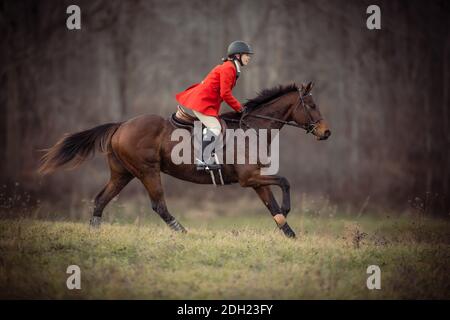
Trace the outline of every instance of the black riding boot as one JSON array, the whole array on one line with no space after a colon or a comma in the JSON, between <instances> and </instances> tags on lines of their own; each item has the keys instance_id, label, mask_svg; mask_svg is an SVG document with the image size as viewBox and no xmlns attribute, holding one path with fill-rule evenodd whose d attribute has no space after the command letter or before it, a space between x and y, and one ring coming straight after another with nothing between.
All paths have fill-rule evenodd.
<instances>
[{"instance_id":1,"label":"black riding boot","mask_svg":"<svg viewBox=\"0 0 450 320\"><path fill-rule=\"evenodd\" d=\"M206 135L206 137L203 137L202 142L202 156L203 156L205 148L211 144L215 145L213 146L211 154L205 155L202 161L198 160L197 161L197 170L214 170L219 169L221 168L221 164L216 161L217 160L215 154L215 146L217 142L217 136L213 135L209 130ZM208 137L212 137L209 140Z\"/></svg>"}]
</instances>

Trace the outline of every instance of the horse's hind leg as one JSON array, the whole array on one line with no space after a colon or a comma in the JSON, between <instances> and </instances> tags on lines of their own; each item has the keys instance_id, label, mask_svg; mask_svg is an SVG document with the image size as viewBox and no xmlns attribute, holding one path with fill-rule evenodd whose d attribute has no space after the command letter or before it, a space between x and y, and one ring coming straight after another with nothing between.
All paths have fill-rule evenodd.
<instances>
[{"instance_id":1,"label":"horse's hind leg","mask_svg":"<svg viewBox=\"0 0 450 320\"><path fill-rule=\"evenodd\" d=\"M158 169L153 169L144 176L141 180L145 187L148 193L151 200L152 205L152 209L157 213L172 230L176 231L187 232L185 228L170 214L165 203L164 194L161 182L160 173Z\"/></svg>"},{"instance_id":2,"label":"horse's hind leg","mask_svg":"<svg viewBox=\"0 0 450 320\"><path fill-rule=\"evenodd\" d=\"M271 214L278 226L284 233L288 237L294 238L295 234L286 221L286 216L282 212L269 186L259 186L254 188L258 195L269 210Z\"/></svg>"},{"instance_id":3,"label":"horse's hind leg","mask_svg":"<svg viewBox=\"0 0 450 320\"><path fill-rule=\"evenodd\" d=\"M124 168L113 154L108 154L108 161L110 168L111 172L109 181L99 193L95 197L93 214L92 218L90 222L91 227L98 228L101 223L102 214L105 207L133 178L133 175L131 174Z\"/></svg>"}]
</instances>

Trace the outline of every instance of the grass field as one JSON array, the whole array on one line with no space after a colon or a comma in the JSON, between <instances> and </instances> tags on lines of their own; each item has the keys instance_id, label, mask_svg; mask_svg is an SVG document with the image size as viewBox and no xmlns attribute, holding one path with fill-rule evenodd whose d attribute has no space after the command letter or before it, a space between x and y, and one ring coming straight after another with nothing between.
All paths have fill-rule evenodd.
<instances>
[{"instance_id":1,"label":"grass field","mask_svg":"<svg viewBox=\"0 0 450 320\"><path fill-rule=\"evenodd\" d=\"M450 298L450 223L444 220L364 217L358 219L293 216L288 220L299 237L294 240L285 238L267 215L252 215L247 217L216 217L212 219L179 219L189 230L189 234L175 234L157 220L134 223L105 223L100 231L90 231L86 223L29 219L0 219L0 298L27 298L138 299L387 299ZM66 286L66 267L73 264L81 268L81 290L68 290ZM378 265L381 269L381 290L368 290L366 286L367 275L366 270L369 265Z\"/></svg>"}]
</instances>

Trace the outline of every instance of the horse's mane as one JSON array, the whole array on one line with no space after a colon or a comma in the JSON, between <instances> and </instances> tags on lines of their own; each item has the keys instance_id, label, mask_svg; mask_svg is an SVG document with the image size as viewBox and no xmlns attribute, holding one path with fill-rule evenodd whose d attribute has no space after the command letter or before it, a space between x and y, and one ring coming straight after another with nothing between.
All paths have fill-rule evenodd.
<instances>
[{"instance_id":1,"label":"horse's mane","mask_svg":"<svg viewBox=\"0 0 450 320\"><path fill-rule=\"evenodd\" d=\"M248 111L254 110L260 106L270 101L288 93L299 90L299 89L295 83L293 83L285 86L281 85L271 88L261 90L255 98L249 99L244 103L244 105Z\"/></svg>"},{"instance_id":2,"label":"horse's mane","mask_svg":"<svg viewBox=\"0 0 450 320\"><path fill-rule=\"evenodd\" d=\"M272 88L264 89L258 93L258 95L254 98L247 100L244 104L247 110L247 112L252 111L258 108L268 102L286 94L295 91L299 90L298 86L294 83L285 86L281 85ZM239 119L241 116L241 114L232 111L221 114L221 116L225 116L226 118L233 119Z\"/></svg>"}]
</instances>

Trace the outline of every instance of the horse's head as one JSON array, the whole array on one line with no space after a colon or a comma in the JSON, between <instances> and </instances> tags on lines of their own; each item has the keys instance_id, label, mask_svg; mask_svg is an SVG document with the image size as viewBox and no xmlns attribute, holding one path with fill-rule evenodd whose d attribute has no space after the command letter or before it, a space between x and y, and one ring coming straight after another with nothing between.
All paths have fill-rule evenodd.
<instances>
[{"instance_id":1,"label":"horse's head","mask_svg":"<svg viewBox=\"0 0 450 320\"><path fill-rule=\"evenodd\" d=\"M318 140L324 140L328 139L331 134L328 124L324 120L319 109L318 105L315 103L311 92L313 87L313 83L309 82L306 86L302 84L301 88L298 89L299 93L299 99L295 105L291 116L293 121L302 126L306 129L308 133L311 133L317 136Z\"/></svg>"}]
</instances>

